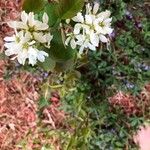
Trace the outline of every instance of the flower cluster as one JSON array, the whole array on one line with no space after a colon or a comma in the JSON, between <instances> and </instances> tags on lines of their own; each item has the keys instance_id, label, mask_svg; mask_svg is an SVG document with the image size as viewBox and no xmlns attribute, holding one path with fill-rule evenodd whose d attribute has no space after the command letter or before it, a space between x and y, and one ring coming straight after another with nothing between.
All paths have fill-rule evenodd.
<instances>
[{"instance_id":1,"label":"flower cluster","mask_svg":"<svg viewBox=\"0 0 150 150\"><path fill-rule=\"evenodd\" d=\"M4 46L7 48L5 52L6 55L9 56L14 56L13 59L17 59L19 63L24 65L27 59L28 59L28 63L32 65L33 67L37 62L38 59L40 62L44 62L46 56L47 58L48 56L48 55L45 51L41 50L39 50L39 47L50 47L50 43L53 37L50 33L48 23L48 15L45 13L43 14L42 21L36 20L33 12L30 12L28 15L24 10L21 14L21 21L14 21L8 22L8 25L15 30L15 34L13 36L4 38L5 42Z\"/></svg>"},{"instance_id":2,"label":"flower cluster","mask_svg":"<svg viewBox=\"0 0 150 150\"><path fill-rule=\"evenodd\" d=\"M71 19L72 20L75 22L75 26L74 27L73 32L67 32L67 38L65 42L66 45L70 44L73 49L77 47L78 45L80 48L79 53L82 53L85 48L96 51L95 50L97 49L95 48L99 46L100 41L104 43L106 43L110 40L107 37L107 35L109 35L112 33L113 29L111 28L111 24L112 18L109 18L111 13L107 10L103 12L99 13L98 12L99 8L99 4L97 3L95 3L93 7L89 4L86 5L86 12L84 16L82 13L82 12L77 13L77 15ZM68 21L66 22L70 21L71 20L66 20Z\"/></svg>"}]
</instances>

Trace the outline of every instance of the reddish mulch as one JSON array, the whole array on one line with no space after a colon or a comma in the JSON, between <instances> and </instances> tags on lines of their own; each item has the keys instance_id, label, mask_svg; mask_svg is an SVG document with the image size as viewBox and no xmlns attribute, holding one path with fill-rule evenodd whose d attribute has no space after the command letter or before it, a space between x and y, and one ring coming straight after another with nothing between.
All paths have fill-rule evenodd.
<instances>
[{"instance_id":1,"label":"reddish mulch","mask_svg":"<svg viewBox=\"0 0 150 150\"><path fill-rule=\"evenodd\" d=\"M138 112L138 108L136 104L135 99L134 97L128 94L126 94L122 92L118 92L117 94L112 97L109 98L109 103L114 107L118 106L119 107L123 110L123 112L127 114L128 115L136 114Z\"/></svg>"},{"instance_id":2,"label":"reddish mulch","mask_svg":"<svg viewBox=\"0 0 150 150\"><path fill-rule=\"evenodd\" d=\"M114 108L117 107L121 108L123 112L130 116L131 115L144 115L142 114L146 115L144 116L148 118L150 117L148 111L149 113L150 103L150 84L146 84L145 86L139 94L140 95L134 96L130 95L132 94L128 94L121 92L119 92L115 95L109 98L109 101L110 105L114 107ZM145 114L146 112L148 115Z\"/></svg>"},{"instance_id":3,"label":"reddish mulch","mask_svg":"<svg viewBox=\"0 0 150 150\"><path fill-rule=\"evenodd\" d=\"M34 136L37 136L37 132L38 128L37 124L38 120L37 114L39 94L39 90L38 85L40 81L38 77L30 73L26 72L20 72L17 70L18 73L14 73L10 79L6 80L4 78L6 72L10 72L11 69L8 70L8 66L12 66L12 62L9 62L5 60L0 60L0 149L5 150L18 150L21 148L17 148L16 145L19 141L24 139L24 138L28 139L27 134L31 131L33 137L29 138L26 144L28 146L27 149L33 149L34 145L32 140ZM11 20L17 20L20 16L21 4L21 0L0 0L0 55L4 50L4 43L3 38L6 36L10 36L15 32L10 28L8 27L7 22ZM43 121L44 125L50 126L54 129L60 125L61 125L65 118L65 113L58 109L58 101L56 106L55 104L48 107L43 110ZM60 150L57 138L53 137L48 141L53 145L57 148L55 149ZM38 138L44 141L42 134L41 132ZM38 148L40 149L42 145L39 145Z\"/></svg>"},{"instance_id":4,"label":"reddish mulch","mask_svg":"<svg viewBox=\"0 0 150 150\"><path fill-rule=\"evenodd\" d=\"M5 63L4 61L0 61L0 80L1 78L0 85L0 149L6 150L8 149L9 150L14 149L15 144L21 139L25 137L29 130L34 130L36 126L37 118L36 112L37 110L37 106L38 94L36 88L38 81L34 76L28 73L20 73L14 74L12 78L9 80L3 80L3 71L5 68Z\"/></svg>"}]
</instances>

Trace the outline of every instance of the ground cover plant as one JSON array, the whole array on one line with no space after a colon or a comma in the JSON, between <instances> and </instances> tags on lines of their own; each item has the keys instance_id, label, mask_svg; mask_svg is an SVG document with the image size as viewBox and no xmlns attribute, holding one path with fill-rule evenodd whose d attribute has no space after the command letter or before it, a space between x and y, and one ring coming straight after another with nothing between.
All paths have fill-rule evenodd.
<instances>
[{"instance_id":1,"label":"ground cover plant","mask_svg":"<svg viewBox=\"0 0 150 150\"><path fill-rule=\"evenodd\" d=\"M24 0L20 1L14 0L1 0L0 3L0 106L0 149L5 150L83 150L150 150L150 56L149 45L150 43L149 2L145 0L44 0Z\"/></svg>"}]
</instances>

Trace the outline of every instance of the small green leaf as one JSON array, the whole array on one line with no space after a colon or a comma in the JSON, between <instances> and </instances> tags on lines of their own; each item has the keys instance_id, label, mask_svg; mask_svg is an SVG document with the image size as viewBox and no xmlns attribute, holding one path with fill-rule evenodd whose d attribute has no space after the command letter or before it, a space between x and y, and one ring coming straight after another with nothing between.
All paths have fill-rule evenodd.
<instances>
[{"instance_id":1,"label":"small green leaf","mask_svg":"<svg viewBox=\"0 0 150 150\"><path fill-rule=\"evenodd\" d=\"M49 85L49 83L44 83L41 87L41 91L43 92L41 92L44 98L46 99L50 99L51 97L51 89Z\"/></svg>"},{"instance_id":2,"label":"small green leaf","mask_svg":"<svg viewBox=\"0 0 150 150\"><path fill-rule=\"evenodd\" d=\"M57 62L56 65L55 70L59 72L62 72L67 71L72 69L74 65L74 58L71 59L63 62Z\"/></svg>"},{"instance_id":3,"label":"small green leaf","mask_svg":"<svg viewBox=\"0 0 150 150\"><path fill-rule=\"evenodd\" d=\"M124 147L123 146L121 142L117 142L115 143L118 148L120 147Z\"/></svg>"},{"instance_id":4,"label":"small green leaf","mask_svg":"<svg viewBox=\"0 0 150 150\"><path fill-rule=\"evenodd\" d=\"M39 67L40 66L46 71L53 71L55 67L56 63L51 57L47 57L43 63L39 63Z\"/></svg>"},{"instance_id":5,"label":"small green leaf","mask_svg":"<svg viewBox=\"0 0 150 150\"><path fill-rule=\"evenodd\" d=\"M50 102L46 99L43 97L41 97L39 101L39 108L41 109L42 108L50 105Z\"/></svg>"}]
</instances>

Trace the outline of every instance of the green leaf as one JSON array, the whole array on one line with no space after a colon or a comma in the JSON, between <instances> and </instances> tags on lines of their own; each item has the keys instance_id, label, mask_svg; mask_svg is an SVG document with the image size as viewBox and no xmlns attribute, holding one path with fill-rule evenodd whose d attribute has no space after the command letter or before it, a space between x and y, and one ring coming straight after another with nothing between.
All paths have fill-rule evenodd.
<instances>
[{"instance_id":1,"label":"green leaf","mask_svg":"<svg viewBox=\"0 0 150 150\"><path fill-rule=\"evenodd\" d=\"M72 69L74 65L74 58L71 59L64 62L57 62L56 64L55 71L60 72L62 72L67 71Z\"/></svg>"},{"instance_id":2,"label":"green leaf","mask_svg":"<svg viewBox=\"0 0 150 150\"><path fill-rule=\"evenodd\" d=\"M84 0L61 0L59 3L57 10L58 12L59 18L64 19L72 18L74 16L81 10L84 4Z\"/></svg>"},{"instance_id":3,"label":"green leaf","mask_svg":"<svg viewBox=\"0 0 150 150\"><path fill-rule=\"evenodd\" d=\"M43 0L24 0L23 3L23 7L22 5L23 10L25 10L27 12L37 12L44 8L45 4L45 1Z\"/></svg>"},{"instance_id":4,"label":"green leaf","mask_svg":"<svg viewBox=\"0 0 150 150\"><path fill-rule=\"evenodd\" d=\"M43 97L41 97L39 101L39 108L41 109L42 108L50 105L50 102L46 99Z\"/></svg>"},{"instance_id":5,"label":"green leaf","mask_svg":"<svg viewBox=\"0 0 150 150\"><path fill-rule=\"evenodd\" d=\"M76 51L77 50L74 50L70 47L69 46L67 47L64 46L62 39L61 33L60 31L56 31L52 33L53 35L53 40L51 42L51 47L48 53L49 53L49 56L57 62L63 62L69 60L69 59L74 58Z\"/></svg>"},{"instance_id":6,"label":"green leaf","mask_svg":"<svg viewBox=\"0 0 150 150\"><path fill-rule=\"evenodd\" d=\"M56 12L58 4L56 3L52 3L48 5L47 5L44 10L48 15L49 17L49 26L51 26L55 25L55 24L59 18L58 17L57 10Z\"/></svg>"},{"instance_id":7,"label":"green leaf","mask_svg":"<svg viewBox=\"0 0 150 150\"><path fill-rule=\"evenodd\" d=\"M119 149L119 147L123 147L123 144L120 142L116 142L115 144Z\"/></svg>"},{"instance_id":8,"label":"green leaf","mask_svg":"<svg viewBox=\"0 0 150 150\"><path fill-rule=\"evenodd\" d=\"M55 67L56 63L52 58L48 57L47 57L43 63L39 63L39 67L40 66L46 71L53 71Z\"/></svg>"},{"instance_id":9,"label":"green leaf","mask_svg":"<svg viewBox=\"0 0 150 150\"><path fill-rule=\"evenodd\" d=\"M44 83L41 87L41 92L43 96L45 99L49 99L51 96L51 89L49 85L49 83Z\"/></svg>"}]
</instances>

